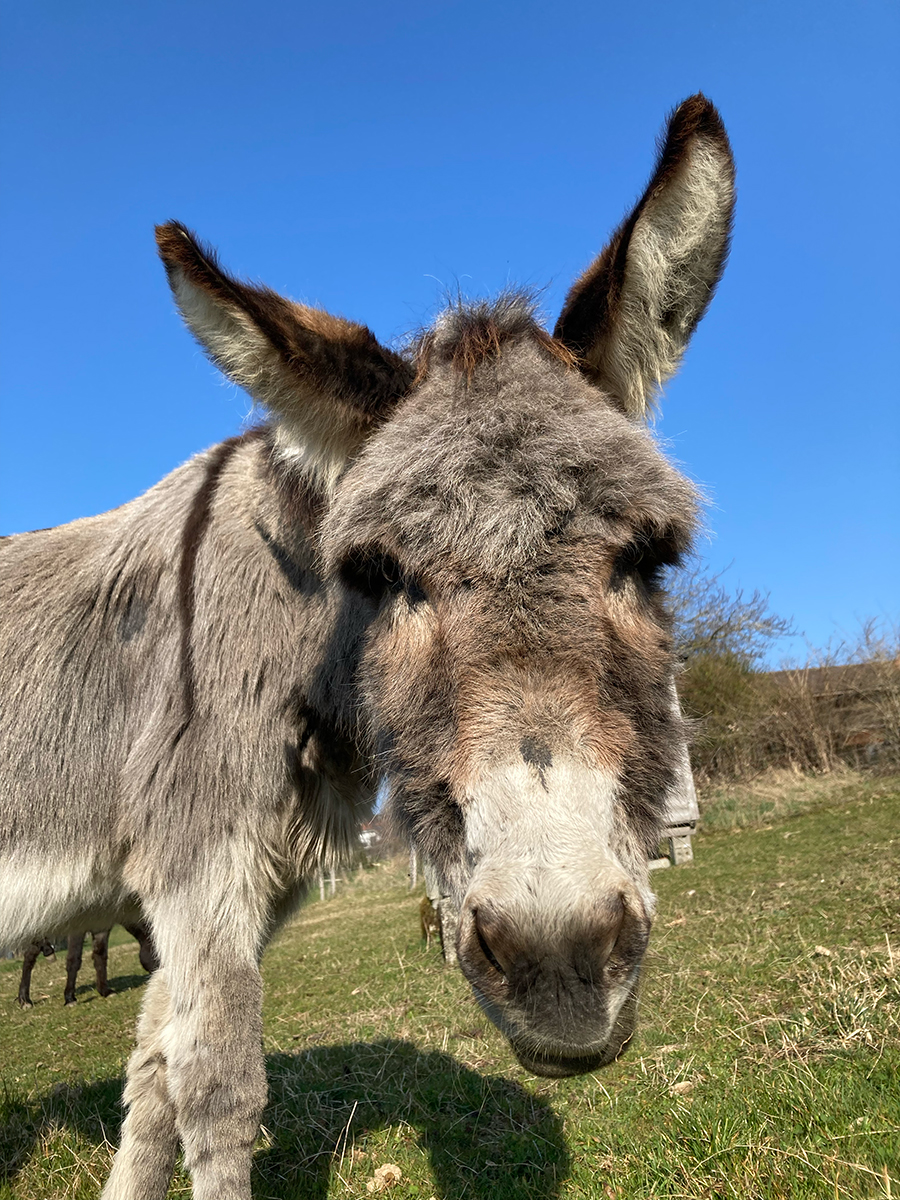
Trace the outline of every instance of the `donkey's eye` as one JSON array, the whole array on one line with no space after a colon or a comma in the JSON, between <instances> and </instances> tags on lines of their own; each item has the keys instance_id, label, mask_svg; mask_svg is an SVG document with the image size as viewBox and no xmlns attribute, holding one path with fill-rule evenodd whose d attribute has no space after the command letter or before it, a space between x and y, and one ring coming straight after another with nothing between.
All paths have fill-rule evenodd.
<instances>
[{"instance_id":1,"label":"donkey's eye","mask_svg":"<svg viewBox=\"0 0 900 1200\"><path fill-rule=\"evenodd\" d=\"M640 539L636 539L619 551L614 564L612 586L621 585L625 578L637 576L649 591L657 591L662 588L664 568L677 562L677 551L664 540L651 542Z\"/></svg>"},{"instance_id":2,"label":"donkey's eye","mask_svg":"<svg viewBox=\"0 0 900 1200\"><path fill-rule=\"evenodd\" d=\"M616 556L614 564L614 573L621 576L636 574L643 575L656 566L656 562L648 545L640 541L633 541L620 550Z\"/></svg>"},{"instance_id":3,"label":"donkey's eye","mask_svg":"<svg viewBox=\"0 0 900 1200\"><path fill-rule=\"evenodd\" d=\"M429 597L423 586L415 578L405 578L404 585L407 598L410 604L414 606L428 601Z\"/></svg>"},{"instance_id":4,"label":"donkey's eye","mask_svg":"<svg viewBox=\"0 0 900 1200\"><path fill-rule=\"evenodd\" d=\"M388 595L397 596L405 593L410 604L415 605L427 601L427 595L420 583L408 574L393 556L376 548L362 547L350 552L341 565L340 576L344 584L377 605Z\"/></svg>"},{"instance_id":5,"label":"donkey's eye","mask_svg":"<svg viewBox=\"0 0 900 1200\"><path fill-rule=\"evenodd\" d=\"M395 558L377 549L369 547L361 547L351 551L341 565L340 573L343 584L374 602L379 602L387 593L398 591L402 585L403 571Z\"/></svg>"}]
</instances>

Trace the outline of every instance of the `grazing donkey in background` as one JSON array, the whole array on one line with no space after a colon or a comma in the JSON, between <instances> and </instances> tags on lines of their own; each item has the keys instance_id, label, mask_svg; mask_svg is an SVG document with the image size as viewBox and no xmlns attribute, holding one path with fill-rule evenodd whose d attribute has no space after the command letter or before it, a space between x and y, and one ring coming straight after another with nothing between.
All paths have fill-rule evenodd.
<instances>
[{"instance_id":1,"label":"grazing donkey in background","mask_svg":"<svg viewBox=\"0 0 900 1200\"><path fill-rule=\"evenodd\" d=\"M25 949L17 1003L24 1008L33 1008L30 993L30 985L33 968L38 956L55 957L53 945L47 942L33 942ZM64 1002L67 1006L76 1004L75 990L77 977L81 967L85 933L69 933L66 960L66 982L64 992ZM111 994L107 976L108 952L110 929L91 931L92 945L92 957L95 973L97 990L100 996L105 997ZM139 957L142 967L151 974L159 965L148 927L143 921L133 925L125 925L126 930L139 942Z\"/></svg>"},{"instance_id":2,"label":"grazing donkey in background","mask_svg":"<svg viewBox=\"0 0 900 1200\"><path fill-rule=\"evenodd\" d=\"M181 224L160 226L157 242L178 304L191 331L219 367L267 408L268 424L193 458L142 497L107 514L2 544L3 706L0 944L60 929L94 927L137 896L149 920L163 967L150 979L124 1095L128 1110L106 1200L163 1197L181 1140L198 1200L248 1198L251 1153L266 1092L261 1039L261 952L320 864L350 848L382 774L387 776L391 818L433 865L459 908L458 957L477 997L527 1069L549 1076L591 1071L615 1058L633 1034L637 978L654 911L646 863L683 759L685 733L674 692L671 626L660 592L660 572L686 550L695 524L695 494L641 425L655 388L674 371L724 267L733 203L733 164L724 128L712 104L696 95L674 111L647 192L569 294L551 337L521 295L451 309L403 355L381 347L368 329L231 278Z\"/></svg>"}]
</instances>

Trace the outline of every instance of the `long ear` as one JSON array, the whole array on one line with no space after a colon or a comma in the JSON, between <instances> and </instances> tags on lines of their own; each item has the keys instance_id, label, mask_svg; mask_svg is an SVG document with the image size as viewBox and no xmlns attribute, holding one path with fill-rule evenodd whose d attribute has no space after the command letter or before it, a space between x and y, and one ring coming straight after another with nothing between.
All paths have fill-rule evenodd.
<instances>
[{"instance_id":1,"label":"long ear","mask_svg":"<svg viewBox=\"0 0 900 1200\"><path fill-rule=\"evenodd\" d=\"M655 172L640 202L613 235L608 245L571 289L556 326L555 336L579 356L586 375L632 418L645 416L657 389L675 372L687 343L709 303L722 273L727 255L734 204L734 164L726 132L716 108L700 93L684 101L671 115L660 149Z\"/></svg>"},{"instance_id":2,"label":"long ear","mask_svg":"<svg viewBox=\"0 0 900 1200\"><path fill-rule=\"evenodd\" d=\"M411 385L414 369L396 354L381 346L368 328L288 300L266 288L242 283L223 272L213 252L202 246L182 224L170 222L156 228L157 244L176 300L188 327L216 365L270 410L277 420L280 444L328 487L374 426L381 422Z\"/></svg>"}]
</instances>

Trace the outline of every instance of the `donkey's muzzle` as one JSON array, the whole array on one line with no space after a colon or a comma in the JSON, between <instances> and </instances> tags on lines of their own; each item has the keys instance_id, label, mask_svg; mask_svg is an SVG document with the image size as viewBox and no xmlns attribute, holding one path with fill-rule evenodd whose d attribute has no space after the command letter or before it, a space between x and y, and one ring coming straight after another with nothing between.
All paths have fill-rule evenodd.
<instances>
[{"instance_id":1,"label":"donkey's muzzle","mask_svg":"<svg viewBox=\"0 0 900 1200\"><path fill-rule=\"evenodd\" d=\"M612 1033L602 1051L591 1054L573 1055L534 1050L527 1043L522 1045L510 1038L511 1047L519 1062L525 1069L538 1076L557 1078L586 1074L603 1068L619 1058L626 1050L632 1039L636 1023L637 993L633 987L619 1011Z\"/></svg>"},{"instance_id":2,"label":"donkey's muzzle","mask_svg":"<svg viewBox=\"0 0 900 1200\"><path fill-rule=\"evenodd\" d=\"M581 1075L597 1070L606 1065L612 1059L604 1054L579 1056L575 1057L557 1056L544 1053L531 1053L518 1047L515 1043L511 1042L511 1047L522 1067L535 1075L550 1078L560 1078Z\"/></svg>"},{"instance_id":3,"label":"donkey's muzzle","mask_svg":"<svg viewBox=\"0 0 900 1200\"><path fill-rule=\"evenodd\" d=\"M458 950L460 964L486 1012L508 1038L520 1063L535 1074L556 1077L586 1073L608 1064L621 1054L631 1037L635 1025L637 973L649 938L650 920L630 890L622 888L579 908L578 916L541 919L541 913L502 908L494 897L469 895L460 922Z\"/></svg>"}]
</instances>

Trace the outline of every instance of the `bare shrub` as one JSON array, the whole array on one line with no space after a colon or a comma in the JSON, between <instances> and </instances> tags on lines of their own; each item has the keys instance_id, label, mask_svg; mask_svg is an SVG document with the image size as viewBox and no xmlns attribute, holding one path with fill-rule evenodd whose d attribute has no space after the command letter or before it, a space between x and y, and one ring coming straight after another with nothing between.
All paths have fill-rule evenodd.
<instances>
[{"instance_id":1,"label":"bare shrub","mask_svg":"<svg viewBox=\"0 0 900 1200\"><path fill-rule=\"evenodd\" d=\"M748 596L739 587L733 594L722 583L723 572L710 575L699 562L673 580L670 589L674 615L676 645L685 669L679 681L679 692L686 715L695 721L696 734L691 756L695 772L702 778L738 778L757 773L769 765L767 724L777 694L759 668L777 640L794 632L791 621L771 612L768 595L757 590Z\"/></svg>"},{"instance_id":2,"label":"bare shrub","mask_svg":"<svg viewBox=\"0 0 900 1200\"><path fill-rule=\"evenodd\" d=\"M761 669L776 640L793 632L791 622L770 611L768 595L757 590L748 597L739 589L732 594L723 586L721 575L709 575L699 565L671 587L677 644L685 668L678 685L685 714L695 721L696 733L691 757L699 780L744 779L777 767L825 774L844 764L863 769L895 769L900 762L900 632L896 627L873 619L863 622L857 634L811 652L805 665L769 673Z\"/></svg>"},{"instance_id":3,"label":"bare shrub","mask_svg":"<svg viewBox=\"0 0 900 1200\"><path fill-rule=\"evenodd\" d=\"M900 761L900 630L886 623L870 619L861 623L858 633L812 653L804 667L771 674L782 695L773 716L773 743L777 753L786 761L805 770L829 771L841 762L858 768L895 769Z\"/></svg>"},{"instance_id":4,"label":"bare shrub","mask_svg":"<svg viewBox=\"0 0 900 1200\"><path fill-rule=\"evenodd\" d=\"M680 693L685 713L695 721L695 735L691 752L694 771L701 779L746 777L758 773L770 765L772 755L767 729L773 705L776 701L775 690L765 675L756 672L735 656L704 653L694 657L680 681Z\"/></svg>"},{"instance_id":5,"label":"bare shrub","mask_svg":"<svg viewBox=\"0 0 900 1200\"><path fill-rule=\"evenodd\" d=\"M769 606L769 594L756 590L747 597L741 587L731 594L722 582L724 571L710 575L698 559L694 565L677 573L671 580L668 588L675 620L675 637L678 653L684 663L691 664L698 659L727 658L743 665L749 670L760 665L769 653L774 642L795 632L792 621L773 613Z\"/></svg>"}]
</instances>

